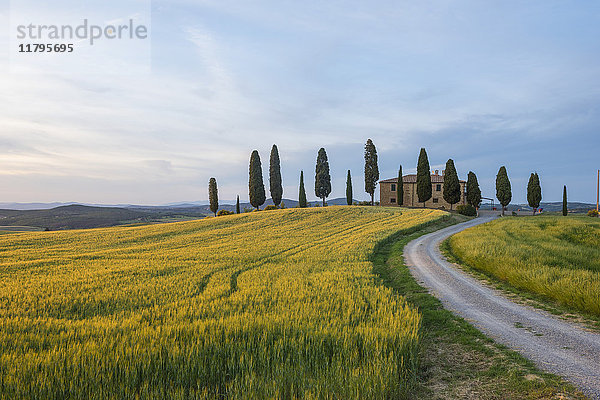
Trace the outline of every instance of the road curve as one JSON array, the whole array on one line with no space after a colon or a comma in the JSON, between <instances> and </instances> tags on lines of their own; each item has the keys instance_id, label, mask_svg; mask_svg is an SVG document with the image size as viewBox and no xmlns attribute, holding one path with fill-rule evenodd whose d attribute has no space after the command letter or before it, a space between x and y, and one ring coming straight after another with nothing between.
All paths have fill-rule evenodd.
<instances>
[{"instance_id":1,"label":"road curve","mask_svg":"<svg viewBox=\"0 0 600 400\"><path fill-rule=\"evenodd\" d=\"M405 261L415 279L443 303L444 307L467 320L491 338L517 351L534 362L542 369L563 376L590 397L594 399L600 399L600 334L586 331L579 326L562 320L543 311L512 302L500 293L460 270L447 261L440 253L439 244L450 236L472 226L491 221L493 217L481 217L422 236L408 243L404 250Z\"/></svg>"}]
</instances>

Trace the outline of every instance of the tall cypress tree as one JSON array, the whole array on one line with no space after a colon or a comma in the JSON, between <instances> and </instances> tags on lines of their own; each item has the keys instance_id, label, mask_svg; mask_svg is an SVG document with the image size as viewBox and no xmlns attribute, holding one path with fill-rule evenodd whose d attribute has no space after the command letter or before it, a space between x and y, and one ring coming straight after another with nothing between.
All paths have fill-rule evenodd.
<instances>
[{"instance_id":1,"label":"tall cypress tree","mask_svg":"<svg viewBox=\"0 0 600 400\"><path fill-rule=\"evenodd\" d=\"M271 151L270 156L270 166L269 171L270 187L270 191L271 197L275 206L279 206L281 202L283 193L282 181L280 167L280 160L277 146L274 144Z\"/></svg>"},{"instance_id":2,"label":"tall cypress tree","mask_svg":"<svg viewBox=\"0 0 600 400\"><path fill-rule=\"evenodd\" d=\"M350 170L347 171L346 194L347 205L352 205L353 203L353 192L351 176L351 172Z\"/></svg>"},{"instance_id":3,"label":"tall cypress tree","mask_svg":"<svg viewBox=\"0 0 600 400\"><path fill-rule=\"evenodd\" d=\"M533 216L535 213L540 204L542 198L541 189L539 178L537 172L535 173L531 173L528 183L527 188L527 198L529 206L533 208Z\"/></svg>"},{"instance_id":4,"label":"tall cypress tree","mask_svg":"<svg viewBox=\"0 0 600 400\"><path fill-rule=\"evenodd\" d=\"M368 139L365 146L364 156L365 162L364 170L365 186L365 190L371 197L371 205L374 205L374 196L375 188L379 179L378 160L376 148L371 139Z\"/></svg>"},{"instance_id":5,"label":"tall cypress tree","mask_svg":"<svg viewBox=\"0 0 600 400\"><path fill-rule=\"evenodd\" d=\"M432 197L432 187L430 171L430 167L427 155L425 148L421 148L417 166L417 191L418 201L423 203L423 207L425 207L425 202Z\"/></svg>"},{"instance_id":6,"label":"tall cypress tree","mask_svg":"<svg viewBox=\"0 0 600 400\"><path fill-rule=\"evenodd\" d=\"M210 209L214 214L215 218L218 210L219 205L218 202L218 196L217 183L215 178L211 177L209 181L209 197Z\"/></svg>"},{"instance_id":7,"label":"tall cypress tree","mask_svg":"<svg viewBox=\"0 0 600 400\"><path fill-rule=\"evenodd\" d=\"M321 148L318 153L316 164L315 173L315 195L323 200L323 206L325 206L325 200L331 192L331 180L328 161L327 155L325 149Z\"/></svg>"},{"instance_id":8,"label":"tall cypress tree","mask_svg":"<svg viewBox=\"0 0 600 400\"><path fill-rule=\"evenodd\" d=\"M562 211L562 215L567 217L568 212L567 195L567 191L566 184L563 189Z\"/></svg>"},{"instance_id":9,"label":"tall cypress tree","mask_svg":"<svg viewBox=\"0 0 600 400\"><path fill-rule=\"evenodd\" d=\"M240 214L241 210L240 212L240 206L239 195L237 196L236 205L236 214Z\"/></svg>"},{"instance_id":10,"label":"tall cypress tree","mask_svg":"<svg viewBox=\"0 0 600 400\"><path fill-rule=\"evenodd\" d=\"M467 203L479 210L482 198L481 192L476 175L471 170L468 174L467 185L466 190L467 188Z\"/></svg>"},{"instance_id":11,"label":"tall cypress tree","mask_svg":"<svg viewBox=\"0 0 600 400\"><path fill-rule=\"evenodd\" d=\"M453 205L460 201L461 194L461 190L459 181L458 177L453 160L449 159L446 164L445 173L444 171L443 196L444 200L450 204L450 210L452 210Z\"/></svg>"},{"instance_id":12,"label":"tall cypress tree","mask_svg":"<svg viewBox=\"0 0 600 400\"><path fill-rule=\"evenodd\" d=\"M396 191L397 203L399 206L403 205L404 190L403 189L403 179L402 166L400 165L398 173L397 186Z\"/></svg>"},{"instance_id":13,"label":"tall cypress tree","mask_svg":"<svg viewBox=\"0 0 600 400\"><path fill-rule=\"evenodd\" d=\"M502 206L502 215L504 216L505 211L506 207L510 202L512 197L511 186L507 173L505 166L502 166L499 170L496 179L496 196Z\"/></svg>"},{"instance_id":14,"label":"tall cypress tree","mask_svg":"<svg viewBox=\"0 0 600 400\"><path fill-rule=\"evenodd\" d=\"M299 207L302 208L306 208L307 206L307 201L304 183L303 172L302 170L300 175L299 194Z\"/></svg>"},{"instance_id":15,"label":"tall cypress tree","mask_svg":"<svg viewBox=\"0 0 600 400\"><path fill-rule=\"evenodd\" d=\"M262 169L260 157L258 151L254 150L251 155L250 161L249 172L249 196L251 205L258 210L261 205L265 203L266 197L265 190L263 182Z\"/></svg>"}]
</instances>

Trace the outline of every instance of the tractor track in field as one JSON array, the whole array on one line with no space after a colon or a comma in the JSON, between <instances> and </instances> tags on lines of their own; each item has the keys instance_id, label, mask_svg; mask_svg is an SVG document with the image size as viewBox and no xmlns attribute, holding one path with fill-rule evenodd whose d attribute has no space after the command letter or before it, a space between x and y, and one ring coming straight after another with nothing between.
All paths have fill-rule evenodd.
<instances>
[{"instance_id":1,"label":"tractor track in field","mask_svg":"<svg viewBox=\"0 0 600 400\"><path fill-rule=\"evenodd\" d=\"M240 275L260 267L284 255L291 257L313 248L317 247L328 242L330 238L337 236L343 237L375 225L381 224L382 220L376 220L350 228L345 227L340 229L337 228L325 235L320 236L317 240L307 243L303 243L286 248L276 253L270 255L247 266L233 272L230 278L230 290L224 295L229 296L238 290L238 279ZM395 217L395 215L389 215L384 220L390 219Z\"/></svg>"},{"instance_id":2,"label":"tractor track in field","mask_svg":"<svg viewBox=\"0 0 600 400\"><path fill-rule=\"evenodd\" d=\"M544 311L513 302L500 292L483 283L462 271L444 258L439 249L439 245L450 236L472 226L491 221L494 217L480 217L473 220L445 228L418 238L407 244L404 250L405 263L419 284L426 288L443 303L444 307L468 321L494 340L518 352L535 363L540 368L564 377L593 399L600 399L600 334L585 330L579 325L563 320Z\"/></svg>"}]
</instances>

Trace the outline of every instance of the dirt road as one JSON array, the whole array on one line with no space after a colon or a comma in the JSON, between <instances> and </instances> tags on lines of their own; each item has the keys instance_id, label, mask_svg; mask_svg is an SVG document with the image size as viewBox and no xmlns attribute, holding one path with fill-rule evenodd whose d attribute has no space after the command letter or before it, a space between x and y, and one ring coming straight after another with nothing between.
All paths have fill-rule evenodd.
<instances>
[{"instance_id":1,"label":"dirt road","mask_svg":"<svg viewBox=\"0 0 600 400\"><path fill-rule=\"evenodd\" d=\"M563 376L593 399L600 399L600 334L586 331L579 326L562 320L543 311L512 302L497 291L485 285L455 267L442 256L439 250L439 244L448 237L466 228L490 221L494 217L484 216L425 235L409 243L405 248L404 253L406 264L417 281L439 299L447 309L466 319L491 338L517 351L534 362L542 369Z\"/></svg>"}]
</instances>

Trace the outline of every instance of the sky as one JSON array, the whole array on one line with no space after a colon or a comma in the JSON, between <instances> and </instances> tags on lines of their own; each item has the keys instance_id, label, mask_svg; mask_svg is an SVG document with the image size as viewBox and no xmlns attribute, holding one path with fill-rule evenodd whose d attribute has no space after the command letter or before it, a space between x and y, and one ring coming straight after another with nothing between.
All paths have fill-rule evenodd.
<instances>
[{"instance_id":1,"label":"sky","mask_svg":"<svg viewBox=\"0 0 600 400\"><path fill-rule=\"evenodd\" d=\"M156 0L151 2L151 32L148 65L122 64L118 72L97 73L75 66L67 71L48 71L40 67L24 72L11 71L10 53L14 32L5 28L0 34L0 202L68 202L153 205L206 200L209 177L217 178L220 200L248 199L248 164L252 149L260 152L267 191L269 151L274 143L279 147L285 198L297 199L299 174L303 170L309 199L314 200L314 170L318 149L326 148L332 175L332 198L345 196L346 170L351 169L355 198L364 200L363 146L370 137L378 148L380 179L395 177L401 164L405 173L414 173L420 148L426 147L432 169L443 169L448 158L454 159L461 180L471 171L476 172L484 197L495 197L495 177L499 167L505 164L512 184L513 203L526 203L526 184L531 172L540 174L543 201L561 201L563 185L567 185L570 201L596 202L596 172L600 165L600 1L428 1L306 1ZM8 26L12 3L0 0L0 26ZM114 1L107 13L123 19L131 12Z\"/></svg>"}]
</instances>

